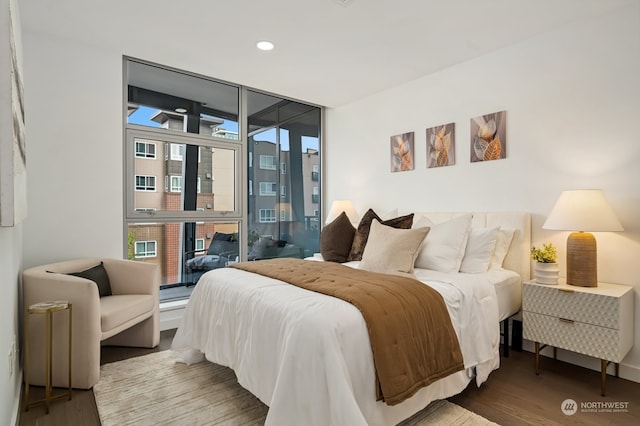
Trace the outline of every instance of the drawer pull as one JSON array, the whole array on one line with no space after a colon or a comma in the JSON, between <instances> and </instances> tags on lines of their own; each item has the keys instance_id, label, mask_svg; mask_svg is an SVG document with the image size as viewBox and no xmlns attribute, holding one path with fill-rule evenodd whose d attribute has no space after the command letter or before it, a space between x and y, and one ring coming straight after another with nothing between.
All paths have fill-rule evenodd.
<instances>
[{"instance_id":1,"label":"drawer pull","mask_svg":"<svg viewBox=\"0 0 640 426\"><path fill-rule=\"evenodd\" d=\"M563 292L570 293L574 293L574 290L573 289L559 288L558 290Z\"/></svg>"},{"instance_id":2,"label":"drawer pull","mask_svg":"<svg viewBox=\"0 0 640 426\"><path fill-rule=\"evenodd\" d=\"M560 321L564 323L571 324L575 323L574 322L574 320L567 319L563 318L559 318Z\"/></svg>"}]
</instances>

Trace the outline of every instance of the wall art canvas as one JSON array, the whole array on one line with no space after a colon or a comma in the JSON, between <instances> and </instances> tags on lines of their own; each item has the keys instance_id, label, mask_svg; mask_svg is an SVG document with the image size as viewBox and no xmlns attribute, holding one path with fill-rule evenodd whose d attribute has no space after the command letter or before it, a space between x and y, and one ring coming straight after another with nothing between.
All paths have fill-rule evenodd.
<instances>
[{"instance_id":1,"label":"wall art canvas","mask_svg":"<svg viewBox=\"0 0 640 426\"><path fill-rule=\"evenodd\" d=\"M450 166L455 164L455 123L451 123L426 129L427 161L427 167L432 168L437 167Z\"/></svg>"},{"instance_id":2,"label":"wall art canvas","mask_svg":"<svg viewBox=\"0 0 640 426\"><path fill-rule=\"evenodd\" d=\"M476 117L471 119L470 128L470 158L471 162L478 162L502 159L506 158L506 111L501 111Z\"/></svg>"},{"instance_id":3,"label":"wall art canvas","mask_svg":"<svg viewBox=\"0 0 640 426\"><path fill-rule=\"evenodd\" d=\"M26 217L26 157L24 91L22 76L19 23L17 17L15 0L2 0L2 9L0 13L1 21L9 24L1 28L2 34L0 38L0 56L9 60L2 62L0 70L0 200L0 226L14 226Z\"/></svg>"},{"instance_id":4,"label":"wall art canvas","mask_svg":"<svg viewBox=\"0 0 640 426\"><path fill-rule=\"evenodd\" d=\"M411 132L393 136L392 135L390 144L391 150L391 172L408 171L414 169L414 132Z\"/></svg>"}]
</instances>

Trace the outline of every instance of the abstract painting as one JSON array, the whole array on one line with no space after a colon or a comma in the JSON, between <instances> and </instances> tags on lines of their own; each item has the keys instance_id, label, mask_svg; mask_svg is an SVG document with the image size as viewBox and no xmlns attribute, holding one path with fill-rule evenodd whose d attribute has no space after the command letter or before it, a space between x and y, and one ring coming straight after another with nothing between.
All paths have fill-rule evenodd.
<instances>
[{"instance_id":1,"label":"abstract painting","mask_svg":"<svg viewBox=\"0 0 640 426\"><path fill-rule=\"evenodd\" d=\"M476 117L471 119L470 128L470 158L471 162L477 162L501 159L506 158L506 111L502 111Z\"/></svg>"},{"instance_id":2,"label":"abstract painting","mask_svg":"<svg viewBox=\"0 0 640 426\"><path fill-rule=\"evenodd\" d=\"M410 132L393 136L392 135L390 144L391 152L391 172L395 172L413 170L414 168L414 132Z\"/></svg>"},{"instance_id":3,"label":"abstract painting","mask_svg":"<svg viewBox=\"0 0 640 426\"><path fill-rule=\"evenodd\" d=\"M26 161L25 128L24 90L22 78L19 45L19 24L16 13L14 12L15 2L11 1L3 3L3 7L8 7L9 25L2 28L3 34L0 50L0 56L10 58L3 62L0 70L1 86L1 92L9 94L0 106L0 226L14 226L26 217Z\"/></svg>"},{"instance_id":4,"label":"abstract painting","mask_svg":"<svg viewBox=\"0 0 640 426\"><path fill-rule=\"evenodd\" d=\"M427 159L427 167L432 168L437 167L450 166L455 164L455 123L451 123L426 129Z\"/></svg>"}]
</instances>

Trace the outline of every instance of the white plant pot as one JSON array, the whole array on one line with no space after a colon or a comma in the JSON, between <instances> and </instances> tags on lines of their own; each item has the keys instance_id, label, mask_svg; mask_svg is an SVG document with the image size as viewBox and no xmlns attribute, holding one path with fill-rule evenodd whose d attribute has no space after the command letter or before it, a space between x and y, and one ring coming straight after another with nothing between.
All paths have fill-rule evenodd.
<instances>
[{"instance_id":1,"label":"white plant pot","mask_svg":"<svg viewBox=\"0 0 640 426\"><path fill-rule=\"evenodd\" d=\"M546 263L536 262L535 267L535 274L536 282L541 284L554 285L558 285L559 272L559 268L558 263Z\"/></svg>"}]
</instances>

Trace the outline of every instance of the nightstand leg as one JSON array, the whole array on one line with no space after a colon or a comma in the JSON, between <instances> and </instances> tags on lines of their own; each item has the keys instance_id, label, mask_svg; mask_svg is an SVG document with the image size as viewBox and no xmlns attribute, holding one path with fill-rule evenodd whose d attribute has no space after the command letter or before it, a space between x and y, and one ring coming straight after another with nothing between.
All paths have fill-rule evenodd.
<instances>
[{"instance_id":1,"label":"nightstand leg","mask_svg":"<svg viewBox=\"0 0 640 426\"><path fill-rule=\"evenodd\" d=\"M607 364L608 364L606 360L601 360L601 396L605 396L606 390L606 372Z\"/></svg>"},{"instance_id":2,"label":"nightstand leg","mask_svg":"<svg viewBox=\"0 0 640 426\"><path fill-rule=\"evenodd\" d=\"M539 342L535 342L535 374L538 375L539 375L539 358L540 344Z\"/></svg>"}]
</instances>

